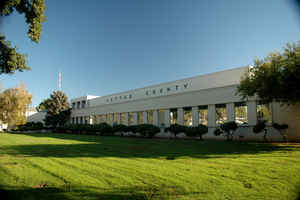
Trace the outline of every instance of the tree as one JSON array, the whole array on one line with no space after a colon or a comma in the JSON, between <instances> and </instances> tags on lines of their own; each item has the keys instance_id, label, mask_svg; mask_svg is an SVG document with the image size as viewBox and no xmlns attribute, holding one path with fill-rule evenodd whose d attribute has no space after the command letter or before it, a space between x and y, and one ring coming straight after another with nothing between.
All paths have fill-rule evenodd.
<instances>
[{"instance_id":1,"label":"tree","mask_svg":"<svg viewBox=\"0 0 300 200\"><path fill-rule=\"evenodd\" d=\"M166 131L172 132L170 133L173 134L175 137L175 139L177 135L181 133L186 131L186 127L182 125L176 124L172 124L170 127L166 128Z\"/></svg>"},{"instance_id":2,"label":"tree","mask_svg":"<svg viewBox=\"0 0 300 200\"><path fill-rule=\"evenodd\" d=\"M231 121L227 122L226 122L222 124L221 123L220 130L218 127L214 132L214 133L217 137L218 136L223 134L227 139L227 141L231 141L233 140L233 136L235 131L238 127L236 123L237 122Z\"/></svg>"},{"instance_id":3,"label":"tree","mask_svg":"<svg viewBox=\"0 0 300 200\"><path fill-rule=\"evenodd\" d=\"M268 103L274 101L280 102L288 104L295 103L300 100L300 43L294 43L292 44L288 44L284 49L283 53L277 52L270 53L266 58L262 60L256 59L254 62L254 67L250 68L248 72L243 76L238 87L237 93L241 95L243 99L247 99L249 97L258 96L263 102Z\"/></svg>"},{"instance_id":4,"label":"tree","mask_svg":"<svg viewBox=\"0 0 300 200\"><path fill-rule=\"evenodd\" d=\"M49 125L53 127L62 126L66 124L69 119L71 114L71 110L70 105L67 98L66 94L61 91L55 91L50 95L50 99L47 103L46 108L47 108L47 112L45 120L46 125Z\"/></svg>"},{"instance_id":5,"label":"tree","mask_svg":"<svg viewBox=\"0 0 300 200\"><path fill-rule=\"evenodd\" d=\"M44 1L45 0L1 0L0 7L0 17L8 16L16 11L20 14L25 14L26 23L29 25L28 36L34 43L39 43L42 31L42 24L45 20L44 12L46 7ZM5 40L5 36L0 33L0 74L11 74L16 71L20 71L29 70L29 66L27 66L26 61L26 55L18 53L16 47L12 47L10 42Z\"/></svg>"},{"instance_id":6,"label":"tree","mask_svg":"<svg viewBox=\"0 0 300 200\"><path fill-rule=\"evenodd\" d=\"M208 132L208 127L204 125L201 124L195 127L187 127L185 133L186 131L187 136L193 137L195 136L199 136L199 139L202 140L203 140L202 136Z\"/></svg>"},{"instance_id":7,"label":"tree","mask_svg":"<svg viewBox=\"0 0 300 200\"><path fill-rule=\"evenodd\" d=\"M47 106L50 102L51 100L52 99L48 98L44 100L39 104L39 106L37 108L38 111L47 111L48 107L47 109Z\"/></svg>"},{"instance_id":8,"label":"tree","mask_svg":"<svg viewBox=\"0 0 300 200\"><path fill-rule=\"evenodd\" d=\"M26 110L28 107L32 102L32 97L28 92L24 84L21 84L15 88L10 88L5 90L4 92L0 93L0 122L8 124L8 126L18 125L22 125L26 123Z\"/></svg>"},{"instance_id":9,"label":"tree","mask_svg":"<svg viewBox=\"0 0 300 200\"><path fill-rule=\"evenodd\" d=\"M264 134L263 138L266 143L267 139L267 135L268 131L266 125L266 121L264 120L262 121L258 121L258 122L253 128L253 132L256 134L258 134L262 132L263 130Z\"/></svg>"}]
</instances>

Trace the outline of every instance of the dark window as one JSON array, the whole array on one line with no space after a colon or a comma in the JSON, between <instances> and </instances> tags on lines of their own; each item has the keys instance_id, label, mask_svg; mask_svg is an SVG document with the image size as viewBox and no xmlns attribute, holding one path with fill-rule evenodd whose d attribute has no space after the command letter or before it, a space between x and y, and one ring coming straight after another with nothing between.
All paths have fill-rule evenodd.
<instances>
[{"instance_id":1,"label":"dark window","mask_svg":"<svg viewBox=\"0 0 300 200\"><path fill-rule=\"evenodd\" d=\"M171 91L171 89L169 88L167 88L167 91Z\"/></svg>"},{"instance_id":2,"label":"dark window","mask_svg":"<svg viewBox=\"0 0 300 200\"><path fill-rule=\"evenodd\" d=\"M161 87L160 92L161 93L163 93L163 89Z\"/></svg>"}]
</instances>

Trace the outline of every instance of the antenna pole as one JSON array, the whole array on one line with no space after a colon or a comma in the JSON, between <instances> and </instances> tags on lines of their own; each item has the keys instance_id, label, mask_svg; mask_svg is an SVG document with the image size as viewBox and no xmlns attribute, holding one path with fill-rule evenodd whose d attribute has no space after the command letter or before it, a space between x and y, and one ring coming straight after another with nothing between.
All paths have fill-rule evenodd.
<instances>
[{"instance_id":1,"label":"antenna pole","mask_svg":"<svg viewBox=\"0 0 300 200\"><path fill-rule=\"evenodd\" d=\"M59 91L63 90L62 89L62 74L63 73L59 72L58 77L58 83Z\"/></svg>"}]
</instances>

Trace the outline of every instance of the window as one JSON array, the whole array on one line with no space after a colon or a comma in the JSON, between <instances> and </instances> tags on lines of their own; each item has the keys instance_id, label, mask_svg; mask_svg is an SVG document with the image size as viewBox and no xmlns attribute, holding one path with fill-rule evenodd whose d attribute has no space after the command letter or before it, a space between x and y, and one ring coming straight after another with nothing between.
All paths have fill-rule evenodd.
<instances>
[{"instance_id":1,"label":"window","mask_svg":"<svg viewBox=\"0 0 300 200\"><path fill-rule=\"evenodd\" d=\"M272 111L271 104L264 104L260 102L257 105L257 120L260 121L266 121L267 124L271 124L272 122Z\"/></svg>"},{"instance_id":2,"label":"window","mask_svg":"<svg viewBox=\"0 0 300 200\"><path fill-rule=\"evenodd\" d=\"M179 88L178 84L177 86L176 84L176 90L180 89Z\"/></svg>"},{"instance_id":3,"label":"window","mask_svg":"<svg viewBox=\"0 0 300 200\"><path fill-rule=\"evenodd\" d=\"M130 112L128 114L128 121L129 125L134 125L134 113Z\"/></svg>"},{"instance_id":4,"label":"window","mask_svg":"<svg viewBox=\"0 0 300 200\"><path fill-rule=\"evenodd\" d=\"M125 114L126 113L121 113L120 116L121 114L120 119L120 124L126 125Z\"/></svg>"},{"instance_id":5,"label":"window","mask_svg":"<svg viewBox=\"0 0 300 200\"><path fill-rule=\"evenodd\" d=\"M110 114L106 114L106 123L109 124L110 124Z\"/></svg>"},{"instance_id":6,"label":"window","mask_svg":"<svg viewBox=\"0 0 300 200\"><path fill-rule=\"evenodd\" d=\"M118 124L118 116L119 114L118 113L114 113L113 116L113 124Z\"/></svg>"},{"instance_id":7,"label":"window","mask_svg":"<svg viewBox=\"0 0 300 200\"><path fill-rule=\"evenodd\" d=\"M187 126L192 126L192 108L190 107L185 107L187 108L183 108L184 118L184 125Z\"/></svg>"},{"instance_id":8,"label":"window","mask_svg":"<svg viewBox=\"0 0 300 200\"><path fill-rule=\"evenodd\" d=\"M83 124L83 117L80 117L80 124Z\"/></svg>"},{"instance_id":9,"label":"window","mask_svg":"<svg viewBox=\"0 0 300 200\"><path fill-rule=\"evenodd\" d=\"M177 122L178 116L176 107L175 109L170 109L170 124L176 124Z\"/></svg>"},{"instance_id":10,"label":"window","mask_svg":"<svg viewBox=\"0 0 300 200\"><path fill-rule=\"evenodd\" d=\"M77 116L75 119L76 124L78 124L79 120Z\"/></svg>"},{"instance_id":11,"label":"window","mask_svg":"<svg viewBox=\"0 0 300 200\"><path fill-rule=\"evenodd\" d=\"M143 112L137 112L137 117L138 119L137 120L138 124L143 124Z\"/></svg>"},{"instance_id":12,"label":"window","mask_svg":"<svg viewBox=\"0 0 300 200\"><path fill-rule=\"evenodd\" d=\"M148 110L147 113L147 123L149 124L153 124L153 110Z\"/></svg>"},{"instance_id":13,"label":"window","mask_svg":"<svg viewBox=\"0 0 300 200\"><path fill-rule=\"evenodd\" d=\"M247 106L245 102L236 102L238 103L234 103L235 111L235 122L238 124L246 124L248 123L247 110Z\"/></svg>"},{"instance_id":14,"label":"window","mask_svg":"<svg viewBox=\"0 0 300 200\"><path fill-rule=\"evenodd\" d=\"M90 117L86 116L84 118L84 124L88 124L88 120L89 118Z\"/></svg>"},{"instance_id":15,"label":"window","mask_svg":"<svg viewBox=\"0 0 300 200\"><path fill-rule=\"evenodd\" d=\"M163 93L163 89L161 87L160 92L161 93Z\"/></svg>"},{"instance_id":16,"label":"window","mask_svg":"<svg viewBox=\"0 0 300 200\"><path fill-rule=\"evenodd\" d=\"M160 109L159 111L158 109L158 125L161 126L163 125L161 124L165 124L165 113L164 115L165 111L164 109Z\"/></svg>"},{"instance_id":17,"label":"window","mask_svg":"<svg viewBox=\"0 0 300 200\"><path fill-rule=\"evenodd\" d=\"M199 106L199 124L202 124L207 126L208 124L208 106Z\"/></svg>"},{"instance_id":18,"label":"window","mask_svg":"<svg viewBox=\"0 0 300 200\"><path fill-rule=\"evenodd\" d=\"M154 90L152 90L152 93L155 94L157 92Z\"/></svg>"},{"instance_id":19,"label":"window","mask_svg":"<svg viewBox=\"0 0 300 200\"><path fill-rule=\"evenodd\" d=\"M128 117L129 125L134 125L135 121L135 114L133 112L129 112L131 113L128 113Z\"/></svg>"},{"instance_id":20,"label":"window","mask_svg":"<svg viewBox=\"0 0 300 200\"><path fill-rule=\"evenodd\" d=\"M147 97L149 93L148 92L147 90L146 93Z\"/></svg>"},{"instance_id":21,"label":"window","mask_svg":"<svg viewBox=\"0 0 300 200\"><path fill-rule=\"evenodd\" d=\"M104 123L105 122L104 119L104 114L100 114L102 115L99 115L99 121L100 123Z\"/></svg>"},{"instance_id":22,"label":"window","mask_svg":"<svg viewBox=\"0 0 300 200\"><path fill-rule=\"evenodd\" d=\"M72 109L75 109L75 103L72 103Z\"/></svg>"},{"instance_id":23,"label":"window","mask_svg":"<svg viewBox=\"0 0 300 200\"><path fill-rule=\"evenodd\" d=\"M185 85L184 83L184 85L185 90L188 86L187 82Z\"/></svg>"},{"instance_id":24,"label":"window","mask_svg":"<svg viewBox=\"0 0 300 200\"><path fill-rule=\"evenodd\" d=\"M171 88L167 88L167 91L171 91Z\"/></svg>"},{"instance_id":25,"label":"window","mask_svg":"<svg viewBox=\"0 0 300 200\"><path fill-rule=\"evenodd\" d=\"M216 107L216 124L222 124L227 121L226 105L227 104L217 104Z\"/></svg>"},{"instance_id":26,"label":"window","mask_svg":"<svg viewBox=\"0 0 300 200\"><path fill-rule=\"evenodd\" d=\"M131 93L130 95L129 93L129 99L133 98L132 97Z\"/></svg>"},{"instance_id":27,"label":"window","mask_svg":"<svg viewBox=\"0 0 300 200\"><path fill-rule=\"evenodd\" d=\"M73 116L72 119L72 124L75 124L75 120Z\"/></svg>"},{"instance_id":28,"label":"window","mask_svg":"<svg viewBox=\"0 0 300 200\"><path fill-rule=\"evenodd\" d=\"M80 102L77 102L77 109L80 109Z\"/></svg>"},{"instance_id":29,"label":"window","mask_svg":"<svg viewBox=\"0 0 300 200\"><path fill-rule=\"evenodd\" d=\"M87 101L82 101L82 108L85 108L86 102Z\"/></svg>"}]
</instances>

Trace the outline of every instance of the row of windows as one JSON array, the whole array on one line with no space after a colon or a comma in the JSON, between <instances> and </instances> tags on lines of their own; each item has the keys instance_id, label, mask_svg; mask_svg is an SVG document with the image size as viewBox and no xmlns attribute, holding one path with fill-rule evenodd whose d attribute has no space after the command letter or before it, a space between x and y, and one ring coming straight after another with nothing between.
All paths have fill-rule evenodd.
<instances>
[{"instance_id":1,"label":"row of windows","mask_svg":"<svg viewBox=\"0 0 300 200\"><path fill-rule=\"evenodd\" d=\"M76 109L85 108L86 106L86 102L84 99L83 101L73 102L72 105L72 109Z\"/></svg>"},{"instance_id":2,"label":"row of windows","mask_svg":"<svg viewBox=\"0 0 300 200\"><path fill-rule=\"evenodd\" d=\"M120 124L126 124L125 113L111 113L109 114L104 114L97 116L92 117L90 122L88 122L89 117L80 117L72 118L72 123L89 123L95 124L105 122L110 124L112 119L113 124L117 124L120 116ZM246 103L242 102L234 103L234 118L236 123L241 124L248 124L248 112ZM272 115L271 106L268 104L257 104L257 116L258 120L264 120L268 123L272 123ZM216 124L221 124L227 121L227 115L226 104L215 104ZM208 106L198 106L198 119L199 119L198 123L201 124L208 125ZM184 107L183 110L183 124L187 126L192 126L193 122L193 116L192 107ZM170 110L170 114L169 116L170 120L170 124L178 123L178 108L174 108ZM160 125L165 124L165 109L160 109L162 110L158 110L158 124ZM154 123L153 122L153 110L148 110L145 121L150 124ZM144 118L143 112L139 111L141 112L136 112L137 124L143 124L144 122L143 116ZM128 124L133 125L135 121L135 116L134 112L128 112Z\"/></svg>"}]
</instances>

